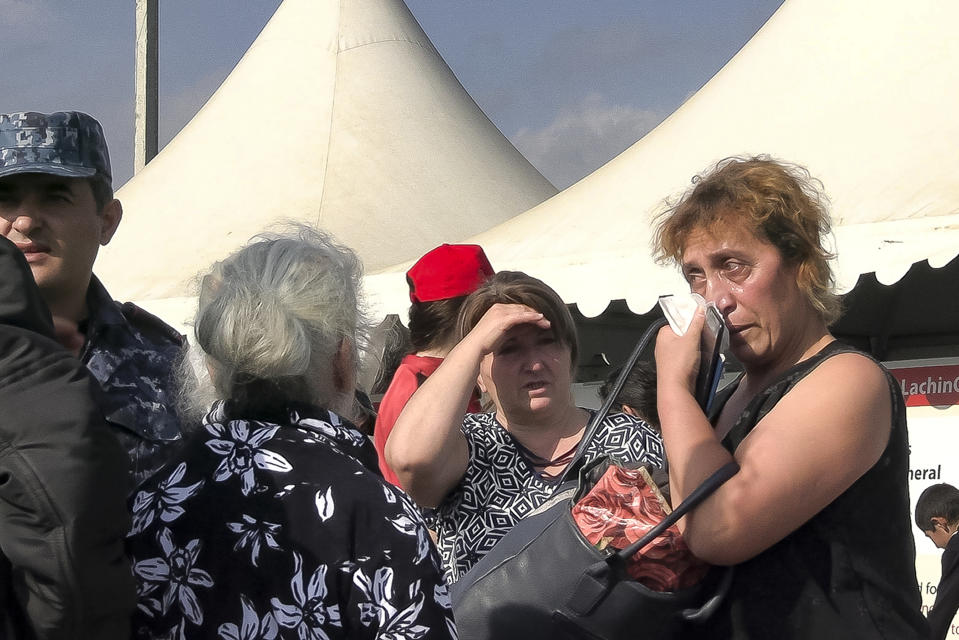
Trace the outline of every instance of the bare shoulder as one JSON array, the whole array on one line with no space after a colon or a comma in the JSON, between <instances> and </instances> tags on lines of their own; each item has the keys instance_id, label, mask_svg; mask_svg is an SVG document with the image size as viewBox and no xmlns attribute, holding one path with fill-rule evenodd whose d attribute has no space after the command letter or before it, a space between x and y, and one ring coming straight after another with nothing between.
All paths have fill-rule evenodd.
<instances>
[{"instance_id":1,"label":"bare shoulder","mask_svg":"<svg viewBox=\"0 0 959 640\"><path fill-rule=\"evenodd\" d=\"M831 398L839 399L846 403L852 403L872 400L887 401L889 396L888 385L885 373L879 364L864 354L855 352L847 352L835 355L825 360L796 385L795 389L788 394L796 393L803 395L814 393L824 400Z\"/></svg>"},{"instance_id":2,"label":"bare shoulder","mask_svg":"<svg viewBox=\"0 0 959 640\"><path fill-rule=\"evenodd\" d=\"M757 425L757 429L787 429L793 434L804 434L813 441L830 447L841 456L852 454L868 467L876 461L884 448L892 427L892 404L890 390L884 371L876 362L862 354L850 352L835 355L825 360L792 388L768 415ZM821 449L815 455L822 455Z\"/></svg>"}]
</instances>

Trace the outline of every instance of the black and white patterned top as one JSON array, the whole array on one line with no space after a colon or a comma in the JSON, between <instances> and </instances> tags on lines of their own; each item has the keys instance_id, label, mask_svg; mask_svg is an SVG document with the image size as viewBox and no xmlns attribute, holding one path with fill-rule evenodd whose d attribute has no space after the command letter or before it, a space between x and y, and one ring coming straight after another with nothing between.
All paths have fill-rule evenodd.
<instances>
[{"instance_id":1,"label":"black and white patterned top","mask_svg":"<svg viewBox=\"0 0 959 640\"><path fill-rule=\"evenodd\" d=\"M496 419L494 413L466 415L461 429L466 437L469 453L469 463L463 479L436 509L425 513L429 525L438 534L437 544L442 560L445 577L450 584L456 581L493 547L515 524L541 505L551 496L557 486L537 474L519 451L516 441ZM665 455L661 437L645 422L622 413L611 413L601 424L587 450L586 459L591 460L606 454L613 455L625 462L642 462L662 466Z\"/></svg>"},{"instance_id":2,"label":"black and white patterned top","mask_svg":"<svg viewBox=\"0 0 959 640\"><path fill-rule=\"evenodd\" d=\"M440 574L439 560L416 508L404 493L383 481L375 470L376 456L370 441L333 413L313 407L292 408L285 424L226 416L220 403L168 464L142 485L132 501L133 529L128 540L137 583L138 606L133 623L135 638L221 638L226 640L287 639L449 640L456 637L447 588Z\"/></svg>"}]
</instances>

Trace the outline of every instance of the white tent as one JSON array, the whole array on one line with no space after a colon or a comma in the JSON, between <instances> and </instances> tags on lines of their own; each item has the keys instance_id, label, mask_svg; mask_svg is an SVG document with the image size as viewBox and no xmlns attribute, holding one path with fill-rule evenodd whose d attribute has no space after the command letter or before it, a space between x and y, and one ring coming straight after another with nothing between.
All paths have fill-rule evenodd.
<instances>
[{"instance_id":1,"label":"white tent","mask_svg":"<svg viewBox=\"0 0 959 640\"><path fill-rule=\"evenodd\" d=\"M505 223L469 239L483 245L496 269L519 269L542 278L589 317L603 312L610 300L624 298L635 313L648 312L659 295L684 288L674 269L655 267L649 254L651 219L666 198L688 187L691 177L725 156L764 153L806 166L822 182L832 202L841 289L852 288L860 274L875 271L881 282L897 281L913 263L928 258L933 266L942 266L959 252L959 87L953 70L959 57L959 3L923 0L907 3L882 0L788 0L725 67L661 125L608 164L551 199ZM368 289L378 309L405 317L407 302L402 275L404 264L368 278Z\"/></svg>"},{"instance_id":2,"label":"white tent","mask_svg":"<svg viewBox=\"0 0 959 640\"><path fill-rule=\"evenodd\" d=\"M126 214L115 240L102 251L95 270L116 298L134 300L181 326L192 302L191 280L196 274L281 218L318 224L357 251L368 269L381 268L419 255L449 238L475 234L526 210L556 193L555 188L524 159L470 99L401 0L285 0L235 69L197 115L149 165L118 192Z\"/></svg>"}]
</instances>

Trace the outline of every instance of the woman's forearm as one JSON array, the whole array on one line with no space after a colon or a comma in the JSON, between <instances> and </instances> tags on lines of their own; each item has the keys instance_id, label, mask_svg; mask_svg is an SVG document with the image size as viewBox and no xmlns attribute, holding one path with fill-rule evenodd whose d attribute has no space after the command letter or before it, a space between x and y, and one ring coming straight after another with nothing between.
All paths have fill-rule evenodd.
<instances>
[{"instance_id":1,"label":"woman's forearm","mask_svg":"<svg viewBox=\"0 0 959 640\"><path fill-rule=\"evenodd\" d=\"M656 349L657 379L657 406L669 469L671 499L675 507L710 475L733 458L722 446L693 394L695 379L699 361L699 338L705 318L701 310L694 317L685 335L679 337L668 327L663 328L658 335ZM693 554L713 564L721 563L714 555L716 548L714 544L730 532L730 521L735 522L735 515L730 519L730 508L724 499L729 492L728 487L736 481L735 477L678 523ZM724 542L717 545L721 553Z\"/></svg>"},{"instance_id":2,"label":"woman's forearm","mask_svg":"<svg viewBox=\"0 0 959 640\"><path fill-rule=\"evenodd\" d=\"M435 507L452 490L465 473L468 455L465 439L460 429L467 406L476 384L481 354L468 340L464 340L451 351L440 366L413 395L401 412L387 441L386 450L387 461L398 477L402 486L420 506Z\"/></svg>"},{"instance_id":3,"label":"woman's forearm","mask_svg":"<svg viewBox=\"0 0 959 640\"><path fill-rule=\"evenodd\" d=\"M550 324L541 313L523 305L511 304L494 304L473 328L451 351L440 366L413 395L400 415L387 441L386 452L387 462L396 473L402 486L422 507L436 507L462 478L468 466L468 450L465 437L460 429L469 399L477 382L481 361L489 354L495 353L513 326L530 324L549 330Z\"/></svg>"},{"instance_id":4,"label":"woman's forearm","mask_svg":"<svg viewBox=\"0 0 959 640\"><path fill-rule=\"evenodd\" d=\"M710 424L692 395L685 388L665 389L659 389L659 414L669 468L671 498L674 508L715 471L733 458L717 439ZM710 539L724 527L722 500L707 500L680 522L680 528L694 553L704 551L701 536ZM706 512L710 512L707 517L702 517Z\"/></svg>"},{"instance_id":5,"label":"woman's forearm","mask_svg":"<svg viewBox=\"0 0 959 640\"><path fill-rule=\"evenodd\" d=\"M669 467L671 494L675 503L687 496L718 468L733 458L718 441L710 424L692 395L685 389L660 390L658 408Z\"/></svg>"}]
</instances>

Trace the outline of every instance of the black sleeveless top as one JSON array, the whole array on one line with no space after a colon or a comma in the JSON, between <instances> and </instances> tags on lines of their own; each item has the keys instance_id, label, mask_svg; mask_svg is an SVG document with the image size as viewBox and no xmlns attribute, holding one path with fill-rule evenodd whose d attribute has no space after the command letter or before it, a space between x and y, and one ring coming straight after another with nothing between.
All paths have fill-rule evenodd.
<instances>
[{"instance_id":1,"label":"black sleeveless top","mask_svg":"<svg viewBox=\"0 0 959 640\"><path fill-rule=\"evenodd\" d=\"M907 478L909 450L903 397L893 377L883 368L891 392L893 421L889 441L878 462L840 496L792 534L759 555L735 567L733 584L722 609L704 628L707 638L768 639L869 639L908 640L927 638L926 620L920 613L920 597L915 570L915 547L912 533ZM722 444L733 452L753 428L796 384L828 358L841 353L852 352L871 357L835 341L815 355L789 369L751 401ZM717 397L715 418L738 384L738 379Z\"/></svg>"}]
</instances>

